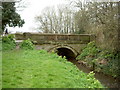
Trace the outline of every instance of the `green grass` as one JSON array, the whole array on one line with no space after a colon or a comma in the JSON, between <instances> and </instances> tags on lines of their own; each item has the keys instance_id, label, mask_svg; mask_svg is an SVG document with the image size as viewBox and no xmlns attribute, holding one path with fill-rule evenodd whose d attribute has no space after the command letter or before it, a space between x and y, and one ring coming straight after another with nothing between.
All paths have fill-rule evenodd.
<instances>
[{"instance_id":1,"label":"green grass","mask_svg":"<svg viewBox=\"0 0 120 90\"><path fill-rule=\"evenodd\" d=\"M0 50L0 90L2 87L2 52Z\"/></svg>"},{"instance_id":2,"label":"green grass","mask_svg":"<svg viewBox=\"0 0 120 90\"><path fill-rule=\"evenodd\" d=\"M3 54L3 59L2 63L3 67L2 77L2 87L5 88L100 88L104 87L100 84L100 82L94 78L93 73L88 74L84 73L83 72L78 70L76 66L69 62L65 59L60 57L53 53L47 53L46 51L30 50L25 51L23 50L13 50L11 51L4 51Z\"/></svg>"}]
</instances>

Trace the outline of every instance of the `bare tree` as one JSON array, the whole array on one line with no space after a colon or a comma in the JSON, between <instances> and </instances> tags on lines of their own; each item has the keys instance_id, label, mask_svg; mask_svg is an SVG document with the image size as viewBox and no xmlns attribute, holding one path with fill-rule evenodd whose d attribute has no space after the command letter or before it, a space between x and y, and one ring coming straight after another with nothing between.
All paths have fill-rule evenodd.
<instances>
[{"instance_id":1,"label":"bare tree","mask_svg":"<svg viewBox=\"0 0 120 90\"><path fill-rule=\"evenodd\" d=\"M56 8L58 9L54 9L54 7L48 7L50 8L46 7L43 11L42 14L36 17L36 21L40 23L39 27L41 28L44 33L67 33L65 34L71 33L74 31L74 27L73 24L74 26L73 21L74 23L73 19L74 21L73 17L73 13L70 8L71 7L69 7L65 5L60 5ZM73 28L73 31L72 30Z\"/></svg>"}]
</instances>

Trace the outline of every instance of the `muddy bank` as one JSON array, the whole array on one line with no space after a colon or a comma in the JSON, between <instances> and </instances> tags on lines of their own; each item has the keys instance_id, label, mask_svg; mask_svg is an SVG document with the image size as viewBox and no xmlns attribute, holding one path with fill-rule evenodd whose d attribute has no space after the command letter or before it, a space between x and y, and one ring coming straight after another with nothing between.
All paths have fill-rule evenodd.
<instances>
[{"instance_id":1,"label":"muddy bank","mask_svg":"<svg viewBox=\"0 0 120 90\"><path fill-rule=\"evenodd\" d=\"M107 75L101 72L95 72L95 78L101 82L105 87L112 88L120 88L120 78L115 78L109 75ZM91 69L86 66L86 65L75 60L67 60L69 61L76 65L79 69L86 73L88 73L92 71Z\"/></svg>"}]
</instances>

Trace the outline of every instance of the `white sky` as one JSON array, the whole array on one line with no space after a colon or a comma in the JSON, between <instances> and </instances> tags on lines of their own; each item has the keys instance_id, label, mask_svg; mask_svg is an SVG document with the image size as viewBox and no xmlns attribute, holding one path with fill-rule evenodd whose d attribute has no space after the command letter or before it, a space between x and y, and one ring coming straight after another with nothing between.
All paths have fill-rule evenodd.
<instances>
[{"instance_id":1,"label":"white sky","mask_svg":"<svg viewBox=\"0 0 120 90\"><path fill-rule=\"evenodd\" d=\"M35 26L35 22L34 18L36 15L40 15L41 11L46 7L51 6L56 6L60 4L64 4L68 1L64 0L25 0L26 3L28 3L27 7L22 11L19 12L21 16L21 18L25 20L25 23L22 28L16 28L18 27L14 28L9 28L9 30L13 32L13 31L16 32L16 31L19 32L17 31L27 32L35 30L33 29Z\"/></svg>"}]
</instances>

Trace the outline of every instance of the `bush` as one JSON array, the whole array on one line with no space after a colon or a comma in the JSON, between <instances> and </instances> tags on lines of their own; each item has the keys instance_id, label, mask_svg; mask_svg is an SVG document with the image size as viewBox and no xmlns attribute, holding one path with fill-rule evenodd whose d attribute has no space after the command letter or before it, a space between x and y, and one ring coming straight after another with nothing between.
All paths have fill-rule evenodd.
<instances>
[{"instance_id":1,"label":"bush","mask_svg":"<svg viewBox=\"0 0 120 90\"><path fill-rule=\"evenodd\" d=\"M2 37L2 50L11 50L15 48L16 44L14 39L14 35L10 35Z\"/></svg>"},{"instance_id":2,"label":"bush","mask_svg":"<svg viewBox=\"0 0 120 90\"><path fill-rule=\"evenodd\" d=\"M28 40L24 40L20 45L21 50L22 49L29 50L33 50L34 48L34 46L31 40L30 39L26 39Z\"/></svg>"},{"instance_id":3,"label":"bush","mask_svg":"<svg viewBox=\"0 0 120 90\"><path fill-rule=\"evenodd\" d=\"M96 47L95 42L90 42L83 50L79 56L78 55L77 59L80 60L87 62L88 66L93 67L93 63L95 66L94 70L98 72L101 71L107 74L109 74L115 77L120 75L120 69L118 63L120 63L120 60L118 58L120 55L118 53L116 54L111 53L105 50L101 50Z\"/></svg>"},{"instance_id":4,"label":"bush","mask_svg":"<svg viewBox=\"0 0 120 90\"><path fill-rule=\"evenodd\" d=\"M114 55L115 56L111 59L109 61L107 65L103 66L104 69L103 70L104 73L112 75L114 77L120 76L120 67L119 66L120 62L119 58L120 54L119 52L116 56Z\"/></svg>"},{"instance_id":5,"label":"bush","mask_svg":"<svg viewBox=\"0 0 120 90\"><path fill-rule=\"evenodd\" d=\"M99 50L96 46L94 41L89 43L88 44L85 48L84 48L82 52L77 58L77 59L81 59L82 60L86 58L86 56L90 56L95 57L99 51Z\"/></svg>"},{"instance_id":6,"label":"bush","mask_svg":"<svg viewBox=\"0 0 120 90\"><path fill-rule=\"evenodd\" d=\"M113 54L108 52L109 51L103 50L105 51L102 51L98 54L99 58L104 59L111 59L115 56Z\"/></svg>"}]
</instances>

